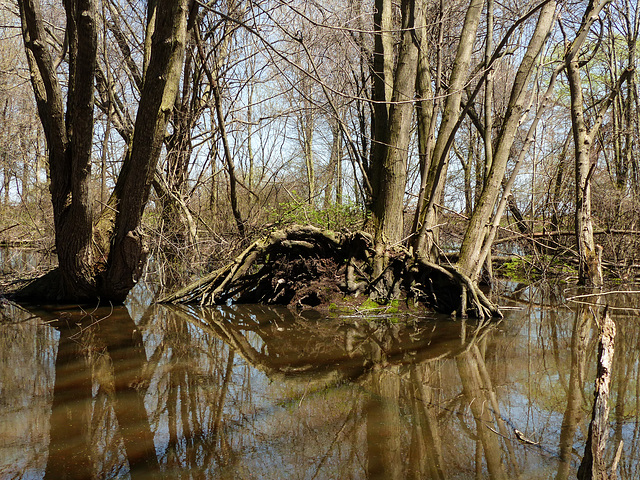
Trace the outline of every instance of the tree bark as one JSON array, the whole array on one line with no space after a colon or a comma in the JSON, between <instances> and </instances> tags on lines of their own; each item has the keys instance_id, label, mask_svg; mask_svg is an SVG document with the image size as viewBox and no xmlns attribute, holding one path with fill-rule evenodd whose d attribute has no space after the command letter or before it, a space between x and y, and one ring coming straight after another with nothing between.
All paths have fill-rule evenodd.
<instances>
[{"instance_id":1,"label":"tree bark","mask_svg":"<svg viewBox=\"0 0 640 480\"><path fill-rule=\"evenodd\" d=\"M64 2L67 15L67 34L69 42L69 71L67 108L65 113L62 88L58 80L53 59L47 45L47 38L39 2L35 0L19 1L22 24L22 31L36 102L46 138L49 152L49 186L53 207L53 214L60 275L59 295L71 291L80 296L90 295L96 288L92 268L93 259L91 206L89 196L89 186L93 132L93 83L96 61L97 42L96 9L93 0Z\"/></svg>"},{"instance_id":2,"label":"tree bark","mask_svg":"<svg viewBox=\"0 0 640 480\"><path fill-rule=\"evenodd\" d=\"M147 202L157 163L163 145L164 135L180 83L181 69L184 58L184 51L190 0L157 0L156 23L152 41L151 52L145 75L134 131L131 150L125 160L114 191L117 215L105 273L99 293L106 298L122 302L136 282L141 272L146 253L140 228L143 210Z\"/></svg>"},{"instance_id":3,"label":"tree bark","mask_svg":"<svg viewBox=\"0 0 640 480\"><path fill-rule=\"evenodd\" d=\"M438 233L431 230L437 223L437 214L435 207L442 195L446 178L449 155L448 148L449 137L453 134L459 118L460 106L464 85L468 78L468 71L472 52L482 12L483 0L471 0L469 4L460 36L460 40L456 54L451 75L449 81L448 94L443 109L441 122L429 167L425 183L425 193L423 203L418 205L420 218L417 224L419 233L414 243L415 252L432 261L436 259L436 255L433 251L434 243L434 236Z\"/></svg>"},{"instance_id":4,"label":"tree bark","mask_svg":"<svg viewBox=\"0 0 640 480\"><path fill-rule=\"evenodd\" d=\"M371 191L367 192L372 197L366 200L373 203L376 193L381 188L378 184L381 178L381 163L379 159L384 157L387 143L390 105L393 87L393 65L394 61L392 29L393 25L392 6L391 0L375 0L374 29L374 51L370 66L371 72L371 97L373 114L371 120L371 139L370 156L367 174L371 184Z\"/></svg>"},{"instance_id":5,"label":"tree bark","mask_svg":"<svg viewBox=\"0 0 640 480\"><path fill-rule=\"evenodd\" d=\"M157 14L151 16L155 23L149 30L154 32L132 140L113 193L105 210L95 224L91 214L90 179L91 152L93 140L93 113L94 81L97 70L97 33L95 0L66 0L67 34L69 41L69 81L64 94L49 50L39 2L35 0L21 0L19 4L22 23L22 31L39 115L45 132L49 154L49 175L59 267L56 271L27 287L18 296L53 301L84 301L97 299L122 302L135 283L142 268L145 251L139 227L162 145L167 122L172 110L180 78L190 0L159 0ZM62 104L65 93L67 100L66 112Z\"/></svg>"},{"instance_id":6,"label":"tree bark","mask_svg":"<svg viewBox=\"0 0 640 480\"><path fill-rule=\"evenodd\" d=\"M464 274L475 277L477 264L480 260L480 253L488 231L487 226L492 215L504 176L511 149L516 136L527 98L527 86L537 58L545 42L553 21L556 5L556 1L550 1L542 6L536 27L519 67L515 77L505 117L497 141L492 163L481 194L477 200L473 214L467 227L461 248L458 266Z\"/></svg>"},{"instance_id":7,"label":"tree bark","mask_svg":"<svg viewBox=\"0 0 640 480\"><path fill-rule=\"evenodd\" d=\"M419 232L422 216L420 206L424 204L427 184L427 176L433 160L433 151L435 144L435 129L442 102L441 99L442 87L441 83L444 28L443 18L444 14L443 0L440 0L438 16L438 39L436 55L437 59L435 85L435 92L431 87L432 82L428 52L427 48L420 48L419 52L416 85L416 90L420 101L416 103L416 110L418 145L418 149L421 181L416 210L414 214L412 232ZM428 40L426 29L422 28L417 32L420 39L420 45L426 45Z\"/></svg>"},{"instance_id":8,"label":"tree bark","mask_svg":"<svg viewBox=\"0 0 640 480\"><path fill-rule=\"evenodd\" d=\"M604 114L617 95L623 83L631 74L634 70L627 68L606 100L601 104L590 131L587 127L584 116L584 104L580 71L580 63L579 52L591 27L604 7L611 0L601 0L597 2L590 2L584 15L583 20L574 40L566 51L564 61L570 89L571 114L575 152L575 231L579 261L578 284L592 286L601 286L603 282L601 262L601 247L595 245L593 237L593 228L591 212L591 189L590 182L598 159L591 160L591 153L593 141L602 122Z\"/></svg>"},{"instance_id":9,"label":"tree bark","mask_svg":"<svg viewBox=\"0 0 640 480\"><path fill-rule=\"evenodd\" d=\"M392 104L389 110L388 133L387 145L378 145L380 156L372 159L377 165L377 176L374 180L373 206L372 211L376 242L383 245L398 243L403 238L403 205L407 173L407 157L410 137L418 53L418 46L415 40L415 29L422 16L421 0L402 0L402 22L403 32L393 84Z\"/></svg>"}]
</instances>

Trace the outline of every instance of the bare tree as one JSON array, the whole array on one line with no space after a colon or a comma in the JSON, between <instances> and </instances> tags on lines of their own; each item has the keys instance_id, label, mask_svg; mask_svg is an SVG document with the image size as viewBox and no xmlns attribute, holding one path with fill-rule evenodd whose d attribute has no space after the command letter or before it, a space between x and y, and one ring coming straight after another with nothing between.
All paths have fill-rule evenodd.
<instances>
[{"instance_id":1,"label":"bare tree","mask_svg":"<svg viewBox=\"0 0 640 480\"><path fill-rule=\"evenodd\" d=\"M590 2L585 12L580 26L566 51L564 60L570 91L572 128L575 152L575 230L579 261L579 284L601 286L603 281L601 262L602 247L596 246L593 237L593 227L591 207L591 178L597 163L591 160L593 143L606 111L631 73L632 69L627 69L620 77L607 98L600 106L590 128L586 124L580 71L581 63L585 61L580 55L581 50L592 26L598 19L603 8L608 4L610 0L603 0L596 2Z\"/></svg>"}]
</instances>

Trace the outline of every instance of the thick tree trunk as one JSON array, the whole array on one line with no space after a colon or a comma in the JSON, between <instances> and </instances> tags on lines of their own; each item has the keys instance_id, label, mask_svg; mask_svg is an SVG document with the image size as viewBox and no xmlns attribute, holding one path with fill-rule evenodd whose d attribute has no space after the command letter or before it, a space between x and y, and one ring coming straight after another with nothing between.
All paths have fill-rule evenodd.
<instances>
[{"instance_id":1,"label":"thick tree trunk","mask_svg":"<svg viewBox=\"0 0 640 480\"><path fill-rule=\"evenodd\" d=\"M44 24L38 0L19 1L25 47L31 74L32 84L49 151L49 186L53 207L54 225L60 274L58 289L62 292L74 292L81 297L89 295L95 291L95 279L93 272L92 220L89 187L93 133L93 85L97 46L96 8L92 0L76 2L65 1L67 16L67 33L69 45L69 71L68 90L74 94L67 96L66 120L61 86L58 81L52 56L48 49Z\"/></svg>"},{"instance_id":2,"label":"thick tree trunk","mask_svg":"<svg viewBox=\"0 0 640 480\"><path fill-rule=\"evenodd\" d=\"M415 41L415 33L416 23L422 16L420 1L403 0L402 4L403 32L393 84L392 104L389 110L388 133L387 144L378 146L379 156L372 159L377 165L376 171L378 176L373 180L374 190L372 210L376 242L383 245L399 243L403 236L403 210L407 171L407 156L410 137L418 53L418 47Z\"/></svg>"},{"instance_id":3,"label":"thick tree trunk","mask_svg":"<svg viewBox=\"0 0 640 480\"><path fill-rule=\"evenodd\" d=\"M139 228L162 145L167 121L172 109L180 79L190 0L160 0L154 26L150 30L154 32L133 137L109 204L95 225L91 215L90 178L91 153L93 138L93 103L97 45L96 9L94 0L67 0L65 4L69 45L69 79L66 91L67 109L63 108L63 91L49 50L39 3L35 0L21 0L19 4L23 29L23 35L35 96L49 151L49 173L59 267L56 271L24 289L22 296L51 301L83 301L99 299L122 302L135 283L142 268L145 252Z\"/></svg>"},{"instance_id":4,"label":"thick tree trunk","mask_svg":"<svg viewBox=\"0 0 640 480\"><path fill-rule=\"evenodd\" d=\"M380 159L384 157L388 138L389 112L393 86L393 69L394 57L392 29L393 25L392 4L391 0L375 0L374 27L374 51L370 66L371 72L371 98L373 102L371 122L371 143L369 163L367 174L371 184L371 191L367 192L371 197L367 201L374 201L376 192L380 190L378 183L381 178L381 163Z\"/></svg>"},{"instance_id":5,"label":"thick tree trunk","mask_svg":"<svg viewBox=\"0 0 640 480\"><path fill-rule=\"evenodd\" d=\"M102 277L99 292L102 297L122 302L136 282L141 272L146 251L139 228L161 150L167 125L179 86L183 60L190 0L159 0L157 4L156 25L153 36L150 59L146 70L130 153L125 160L115 188L117 216L106 268L106 274Z\"/></svg>"}]
</instances>

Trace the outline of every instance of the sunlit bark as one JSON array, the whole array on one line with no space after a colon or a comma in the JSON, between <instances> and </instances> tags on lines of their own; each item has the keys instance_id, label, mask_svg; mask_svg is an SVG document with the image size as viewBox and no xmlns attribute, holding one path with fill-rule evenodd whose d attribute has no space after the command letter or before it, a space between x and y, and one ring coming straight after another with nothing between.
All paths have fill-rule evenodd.
<instances>
[{"instance_id":1,"label":"sunlit bark","mask_svg":"<svg viewBox=\"0 0 640 480\"><path fill-rule=\"evenodd\" d=\"M393 82L392 102L388 110L388 123L381 126L387 133L384 139L378 139L379 144L375 148L376 155L372 156L372 167L375 173L372 181L374 190L372 211L376 242L382 246L396 243L402 240L404 223L403 218L404 195L406 183L408 149L411 131L416 72L418 59L418 46L415 40L415 28L420 26L419 22L422 17L422 10L420 1L403 0L402 5L402 37ZM377 129L382 119L376 117L375 121Z\"/></svg>"},{"instance_id":2,"label":"sunlit bark","mask_svg":"<svg viewBox=\"0 0 640 480\"><path fill-rule=\"evenodd\" d=\"M537 23L519 67L514 80L507 109L497 141L490 168L481 194L476 203L473 214L467 227L460 251L458 265L462 272L475 278L477 270L477 264L485 259L480 259L480 255L488 230L487 226L494 210L514 141L526 106L528 102L528 84L537 59L545 43L554 18L556 1L548 1L541 8Z\"/></svg>"},{"instance_id":3,"label":"sunlit bark","mask_svg":"<svg viewBox=\"0 0 640 480\"><path fill-rule=\"evenodd\" d=\"M603 120L604 114L617 95L622 85L632 73L633 69L627 69L620 77L606 100L600 104L595 118L590 128L587 125L584 113L584 103L580 70L582 60L579 54L591 27L610 0L602 0L595 2L590 2L584 15L582 23L574 39L565 53L564 61L570 90L572 124L575 154L575 229L579 263L578 280L581 285L601 286L603 282L601 260L602 248L594 243L591 204L591 180L597 161L592 160L592 148L595 136Z\"/></svg>"},{"instance_id":4,"label":"sunlit bark","mask_svg":"<svg viewBox=\"0 0 640 480\"><path fill-rule=\"evenodd\" d=\"M420 212L420 219L417 223L419 234L414 246L417 253L431 260L437 259L437 252L434 252L434 239L437 234L435 227L438 217L435 204L439 202L443 192L448 167L449 153L446 148L450 137L453 133L459 118L460 108L460 103L465 84L468 79L468 72L472 53L482 12L484 0L471 0L467 9L465 18L460 35L460 39L453 64L451 75L449 79L447 96L443 106L442 117L437 134L437 138L432 155L432 160L425 163L429 167L424 183L425 194L423 203L417 206Z\"/></svg>"}]
</instances>

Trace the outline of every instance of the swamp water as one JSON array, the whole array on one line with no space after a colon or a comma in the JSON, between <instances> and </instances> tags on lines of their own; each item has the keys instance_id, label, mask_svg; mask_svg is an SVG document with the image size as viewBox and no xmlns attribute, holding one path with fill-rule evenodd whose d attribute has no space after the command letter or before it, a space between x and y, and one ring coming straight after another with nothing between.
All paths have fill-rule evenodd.
<instances>
[{"instance_id":1,"label":"swamp water","mask_svg":"<svg viewBox=\"0 0 640 480\"><path fill-rule=\"evenodd\" d=\"M502 322L483 325L435 316L399 324L384 318L325 318L311 311L300 314L281 308L246 306L209 308L151 305L151 294L138 287L126 307L72 310L54 308L25 311L9 304L0 310L0 479L80 478L255 479L441 479L516 478L529 479L574 478L583 452L593 396L598 331L587 303L563 302L568 293L557 287L511 286L499 302L509 307ZM627 308L612 311L617 327L610 421L609 459L623 440L618 472L620 479L640 479L640 388L638 364L640 345L638 294L607 295L606 302Z\"/></svg>"}]
</instances>

